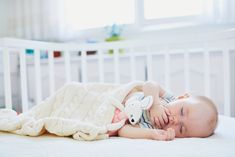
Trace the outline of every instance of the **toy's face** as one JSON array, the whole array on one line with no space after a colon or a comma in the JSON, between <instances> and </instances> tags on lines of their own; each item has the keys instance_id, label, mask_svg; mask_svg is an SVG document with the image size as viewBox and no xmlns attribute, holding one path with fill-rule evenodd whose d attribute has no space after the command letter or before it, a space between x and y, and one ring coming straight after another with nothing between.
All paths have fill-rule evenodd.
<instances>
[{"instance_id":1,"label":"toy's face","mask_svg":"<svg viewBox=\"0 0 235 157\"><path fill-rule=\"evenodd\" d=\"M131 102L126 104L125 109L125 113L127 114L129 121L132 125L135 125L138 121L139 123L140 118L142 114L142 110L140 101L133 101Z\"/></svg>"},{"instance_id":2,"label":"toy's face","mask_svg":"<svg viewBox=\"0 0 235 157\"><path fill-rule=\"evenodd\" d=\"M130 123L133 125L134 125L139 122L140 119L142 115L143 110L146 110L150 108L153 102L153 97L151 96L146 96L148 97L140 96L144 99L140 100L139 101L138 95L137 97L133 97L126 101L125 106L125 112L128 118Z\"/></svg>"}]
</instances>

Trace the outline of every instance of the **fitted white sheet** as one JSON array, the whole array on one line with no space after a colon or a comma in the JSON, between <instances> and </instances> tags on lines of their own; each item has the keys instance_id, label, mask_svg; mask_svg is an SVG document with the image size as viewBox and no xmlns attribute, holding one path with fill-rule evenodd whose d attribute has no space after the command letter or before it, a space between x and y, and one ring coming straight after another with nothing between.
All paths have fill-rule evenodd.
<instances>
[{"instance_id":1,"label":"fitted white sheet","mask_svg":"<svg viewBox=\"0 0 235 157\"><path fill-rule=\"evenodd\" d=\"M231 118L223 116L219 116L219 124L216 130L214 135L208 138L194 138L176 139L172 141L164 141L142 140L125 139L125 138L116 137L105 140L95 141L90 142L88 141L77 141L71 138L67 137L59 137L47 134L39 137L28 137L5 133L0 133L0 157L43 157L47 156L62 157L68 157L66 156L75 157L90 156L101 157L110 156L114 157L129 156L139 157L152 156L162 156L166 157L170 156L191 157L193 156L218 157L224 156L229 157L235 157L235 118Z\"/></svg>"}]
</instances>

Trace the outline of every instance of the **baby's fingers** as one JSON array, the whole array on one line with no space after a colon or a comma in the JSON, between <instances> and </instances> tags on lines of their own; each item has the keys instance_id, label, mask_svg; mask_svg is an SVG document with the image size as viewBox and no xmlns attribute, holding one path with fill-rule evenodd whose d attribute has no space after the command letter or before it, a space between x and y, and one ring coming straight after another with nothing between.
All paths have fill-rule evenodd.
<instances>
[{"instance_id":1,"label":"baby's fingers","mask_svg":"<svg viewBox=\"0 0 235 157\"><path fill-rule=\"evenodd\" d=\"M167 129L168 136L168 140L173 140L175 137L175 133L174 129L170 128Z\"/></svg>"},{"instance_id":2,"label":"baby's fingers","mask_svg":"<svg viewBox=\"0 0 235 157\"><path fill-rule=\"evenodd\" d=\"M163 128L165 125L165 123L162 116L161 116L159 117L158 118L158 119L160 123L161 128Z\"/></svg>"},{"instance_id":3,"label":"baby's fingers","mask_svg":"<svg viewBox=\"0 0 235 157\"><path fill-rule=\"evenodd\" d=\"M159 122L158 117L155 117L154 119L155 125L156 123L157 128L161 128L160 121Z\"/></svg>"},{"instance_id":4,"label":"baby's fingers","mask_svg":"<svg viewBox=\"0 0 235 157\"><path fill-rule=\"evenodd\" d=\"M159 130L158 133L158 140L167 140L167 131L163 130Z\"/></svg>"},{"instance_id":5,"label":"baby's fingers","mask_svg":"<svg viewBox=\"0 0 235 157\"><path fill-rule=\"evenodd\" d=\"M150 120L153 125L156 125L155 118L156 117L150 117Z\"/></svg>"},{"instance_id":6,"label":"baby's fingers","mask_svg":"<svg viewBox=\"0 0 235 157\"><path fill-rule=\"evenodd\" d=\"M169 109L165 107L165 109L164 107L165 112L168 116L172 114L171 113Z\"/></svg>"},{"instance_id":7,"label":"baby's fingers","mask_svg":"<svg viewBox=\"0 0 235 157\"><path fill-rule=\"evenodd\" d=\"M167 124L169 120L168 121L168 117L166 113L165 112L162 116L163 120L164 120L164 124Z\"/></svg>"}]
</instances>

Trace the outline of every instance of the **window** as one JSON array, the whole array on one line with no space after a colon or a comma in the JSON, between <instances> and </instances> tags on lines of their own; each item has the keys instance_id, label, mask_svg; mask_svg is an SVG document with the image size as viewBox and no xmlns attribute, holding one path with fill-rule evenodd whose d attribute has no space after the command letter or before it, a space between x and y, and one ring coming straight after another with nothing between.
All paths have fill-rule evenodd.
<instances>
[{"instance_id":1,"label":"window","mask_svg":"<svg viewBox=\"0 0 235 157\"><path fill-rule=\"evenodd\" d=\"M86 29L90 28L101 27L114 24L114 23L123 24L129 24L134 23L135 19L135 0L68 0L63 2L65 3L66 20L67 26L68 24L71 29L77 30Z\"/></svg>"},{"instance_id":2,"label":"window","mask_svg":"<svg viewBox=\"0 0 235 157\"><path fill-rule=\"evenodd\" d=\"M206 0L144 0L144 14L146 19L151 19L168 18L186 16L199 15L203 14L203 5L205 4L202 2Z\"/></svg>"},{"instance_id":3,"label":"window","mask_svg":"<svg viewBox=\"0 0 235 157\"><path fill-rule=\"evenodd\" d=\"M206 22L210 22L212 20L214 12L213 8L214 2L213 0L136 0L137 4L138 19L137 21L140 26L140 27L145 26L164 28L177 27L184 26L193 25Z\"/></svg>"},{"instance_id":4,"label":"window","mask_svg":"<svg viewBox=\"0 0 235 157\"><path fill-rule=\"evenodd\" d=\"M84 30L84 34L86 34L86 29L98 32L106 26L114 24L127 24L129 25L124 29L128 30L154 30L159 29L180 28L180 27L204 24L209 24L220 23L229 18L225 17L230 13L227 7L233 5L222 0L217 1L213 0L62 0L63 4L62 6L65 12L66 13L61 14L67 19L62 23L68 31L74 32L80 30Z\"/></svg>"}]
</instances>

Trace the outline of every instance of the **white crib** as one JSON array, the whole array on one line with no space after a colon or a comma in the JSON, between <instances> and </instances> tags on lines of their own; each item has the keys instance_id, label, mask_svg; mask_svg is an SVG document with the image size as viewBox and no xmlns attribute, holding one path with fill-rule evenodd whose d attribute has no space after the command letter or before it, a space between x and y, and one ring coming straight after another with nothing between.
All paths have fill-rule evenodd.
<instances>
[{"instance_id":1,"label":"white crib","mask_svg":"<svg viewBox=\"0 0 235 157\"><path fill-rule=\"evenodd\" d=\"M187 39L163 41L128 41L105 43L84 44L66 43L54 43L22 40L7 38L0 39L0 59L3 58L0 62L0 87L3 107L10 108L14 108L13 104L18 106L22 103L22 108L18 109L23 112L28 110L31 106L38 103L65 83L70 81L89 82L103 82L124 83L133 80L154 80L163 84L167 90L180 89L177 91L192 91L196 88L202 93L212 98L214 90L218 91L213 97L222 96L217 102L223 106L218 106L220 113L229 116L233 114L231 103L231 87L231 72L234 59L230 59L235 50L235 39L224 36L216 35L214 36L192 39ZM53 53L56 50L64 53L62 57L54 58ZM41 59L42 51L48 53L47 59ZM32 49L35 53L32 55L26 54L26 49ZM45 68L48 76L45 83L43 80ZM215 73L221 77L214 79L212 78ZM13 103L14 98L18 96L20 97ZM94 52L94 55L88 55L88 52ZM15 67L16 77L13 73ZM215 89L214 84L219 85ZM112 50L113 54L107 53ZM61 76L57 77L58 73ZM195 73L200 75L196 76ZM13 77L15 77L15 83Z\"/></svg>"}]
</instances>

